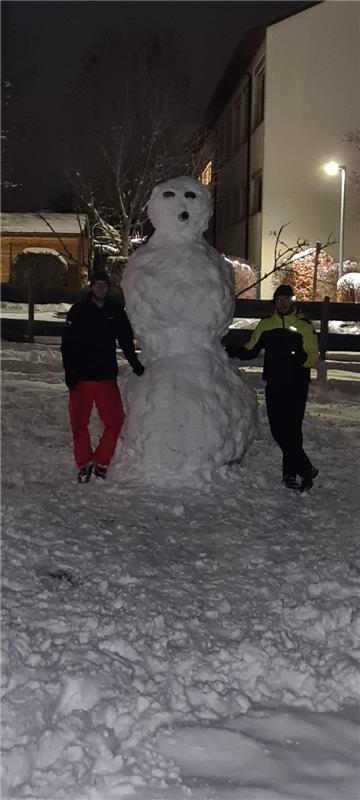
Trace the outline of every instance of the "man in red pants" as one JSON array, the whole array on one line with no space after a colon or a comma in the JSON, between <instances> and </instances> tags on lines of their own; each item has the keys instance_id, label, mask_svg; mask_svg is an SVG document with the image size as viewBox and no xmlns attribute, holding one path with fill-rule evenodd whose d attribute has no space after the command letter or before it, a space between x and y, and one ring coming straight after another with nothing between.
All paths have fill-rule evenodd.
<instances>
[{"instance_id":1,"label":"man in red pants","mask_svg":"<svg viewBox=\"0 0 360 800\"><path fill-rule=\"evenodd\" d=\"M113 456L125 416L117 381L118 368L116 356L116 340L136 375L141 376L144 369L135 352L133 332L125 311L120 303L109 299L110 279L105 270L94 273L91 283L91 289L85 300L72 306L68 313L63 334L61 348L66 384L69 389L69 412L73 438L75 460L79 470L78 481L82 483L89 481L93 472L96 477L106 478L107 468ZM94 452L92 448L88 426L94 402L104 427L103 433Z\"/></svg>"}]
</instances>

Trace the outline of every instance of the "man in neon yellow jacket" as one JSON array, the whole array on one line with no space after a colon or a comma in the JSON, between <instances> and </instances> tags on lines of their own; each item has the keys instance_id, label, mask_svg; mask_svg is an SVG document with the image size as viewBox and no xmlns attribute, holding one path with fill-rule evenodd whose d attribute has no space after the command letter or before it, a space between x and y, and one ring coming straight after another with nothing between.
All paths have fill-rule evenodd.
<instances>
[{"instance_id":1,"label":"man in neon yellow jacket","mask_svg":"<svg viewBox=\"0 0 360 800\"><path fill-rule=\"evenodd\" d=\"M263 372L263 379L267 381L265 392L267 411L271 433L283 453L283 479L287 487L296 491L305 491L311 488L313 480L318 473L303 449L302 425L304 417L310 379L310 370L316 363L318 356L318 347L317 338L311 323L294 312L293 303L293 290L289 285L283 284L276 289L273 296L274 312L271 316L263 318L254 330L249 340L237 353L238 357L245 360L256 357L263 348L265 352ZM301 483L297 483L297 474L301 479Z\"/></svg>"}]
</instances>

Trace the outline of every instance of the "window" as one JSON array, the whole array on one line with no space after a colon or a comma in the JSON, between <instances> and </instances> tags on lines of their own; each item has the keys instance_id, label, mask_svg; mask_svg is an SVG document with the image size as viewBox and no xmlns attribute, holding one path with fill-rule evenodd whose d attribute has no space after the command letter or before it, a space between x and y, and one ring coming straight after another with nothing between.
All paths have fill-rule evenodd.
<instances>
[{"instance_id":1,"label":"window","mask_svg":"<svg viewBox=\"0 0 360 800\"><path fill-rule=\"evenodd\" d=\"M229 227L229 226L231 222L231 195L229 191L225 194L224 205L223 226L225 228Z\"/></svg>"},{"instance_id":2,"label":"window","mask_svg":"<svg viewBox=\"0 0 360 800\"><path fill-rule=\"evenodd\" d=\"M231 109L226 116L225 123L225 133L224 137L225 141L224 143L225 157L225 163L231 158L232 152L232 114Z\"/></svg>"},{"instance_id":3,"label":"window","mask_svg":"<svg viewBox=\"0 0 360 800\"><path fill-rule=\"evenodd\" d=\"M231 210L229 206L229 215L231 213L231 218L228 219L228 224L236 225L239 222L246 218L247 210L247 200L246 183L241 183L237 186L234 186L231 195Z\"/></svg>"},{"instance_id":4,"label":"window","mask_svg":"<svg viewBox=\"0 0 360 800\"><path fill-rule=\"evenodd\" d=\"M232 189L232 216L231 221L233 225L237 223L239 220L239 189L240 188L236 187Z\"/></svg>"},{"instance_id":5,"label":"window","mask_svg":"<svg viewBox=\"0 0 360 800\"><path fill-rule=\"evenodd\" d=\"M258 172L253 175L252 180L252 202L251 204L252 214L260 213L262 210L262 197L263 181L263 177L262 172Z\"/></svg>"},{"instance_id":6,"label":"window","mask_svg":"<svg viewBox=\"0 0 360 800\"><path fill-rule=\"evenodd\" d=\"M236 101L234 106L233 119L233 154L236 153L240 145L240 138L241 104L241 98L239 97Z\"/></svg>"},{"instance_id":7,"label":"window","mask_svg":"<svg viewBox=\"0 0 360 800\"><path fill-rule=\"evenodd\" d=\"M209 161L204 169L201 174L200 180L203 184L207 186L211 184L212 178L212 161Z\"/></svg>"},{"instance_id":8,"label":"window","mask_svg":"<svg viewBox=\"0 0 360 800\"><path fill-rule=\"evenodd\" d=\"M254 82L255 99L254 104L254 127L260 124L264 118L265 96L265 59L262 60L255 69Z\"/></svg>"},{"instance_id":9,"label":"window","mask_svg":"<svg viewBox=\"0 0 360 800\"><path fill-rule=\"evenodd\" d=\"M224 122L222 122L218 128L217 149L217 162L219 167L223 165L224 161L224 135L225 131L224 126Z\"/></svg>"},{"instance_id":10,"label":"window","mask_svg":"<svg viewBox=\"0 0 360 800\"><path fill-rule=\"evenodd\" d=\"M241 99L241 110L240 133L240 140L241 144L245 142L248 137L249 115L249 101L250 87L248 82L242 92Z\"/></svg>"},{"instance_id":11,"label":"window","mask_svg":"<svg viewBox=\"0 0 360 800\"><path fill-rule=\"evenodd\" d=\"M244 220L247 216L247 190L246 183L241 183L239 193L239 219L240 221Z\"/></svg>"}]
</instances>

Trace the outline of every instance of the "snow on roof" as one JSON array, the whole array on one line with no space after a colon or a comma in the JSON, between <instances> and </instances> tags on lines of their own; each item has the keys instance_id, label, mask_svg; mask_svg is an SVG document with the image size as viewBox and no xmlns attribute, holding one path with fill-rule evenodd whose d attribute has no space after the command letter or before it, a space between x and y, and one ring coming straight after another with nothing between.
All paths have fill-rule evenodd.
<instances>
[{"instance_id":1,"label":"snow on roof","mask_svg":"<svg viewBox=\"0 0 360 800\"><path fill-rule=\"evenodd\" d=\"M38 254L55 256L59 259L67 266L66 258L57 251L57 250L49 248L34 247L26 248L21 253L29 254L33 254L38 255Z\"/></svg>"},{"instance_id":2,"label":"snow on roof","mask_svg":"<svg viewBox=\"0 0 360 800\"><path fill-rule=\"evenodd\" d=\"M77 234L81 231L86 230L87 218L85 214L78 215L73 213L65 213L63 214L46 212L40 215L36 213L3 213L0 215L1 223L1 233L28 233L51 234L51 228L53 228L56 234Z\"/></svg>"}]
</instances>

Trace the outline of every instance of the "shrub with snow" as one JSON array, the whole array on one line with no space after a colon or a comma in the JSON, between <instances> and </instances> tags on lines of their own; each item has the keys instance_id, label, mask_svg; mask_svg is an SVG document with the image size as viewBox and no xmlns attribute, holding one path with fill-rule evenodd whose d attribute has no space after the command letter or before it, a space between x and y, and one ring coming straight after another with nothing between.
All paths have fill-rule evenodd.
<instances>
[{"instance_id":1,"label":"shrub with snow","mask_svg":"<svg viewBox=\"0 0 360 800\"><path fill-rule=\"evenodd\" d=\"M281 269L275 273L276 286L282 283L286 283L291 285L298 300L307 301L311 301L313 298L314 274L315 270L315 248L310 248L294 255L289 262L285 263ZM322 301L326 295L329 296L331 301L336 301L337 292L336 287L338 275L338 267L334 262L333 258L324 250L319 251L315 296L315 300Z\"/></svg>"},{"instance_id":2,"label":"shrub with snow","mask_svg":"<svg viewBox=\"0 0 360 800\"><path fill-rule=\"evenodd\" d=\"M337 281L337 299L339 302L360 303L360 272L347 272Z\"/></svg>"},{"instance_id":3,"label":"shrub with snow","mask_svg":"<svg viewBox=\"0 0 360 800\"><path fill-rule=\"evenodd\" d=\"M256 298L256 287L249 288L257 279L257 271L245 261L234 256L225 256L226 260L232 264L234 272L235 284L235 295L243 299Z\"/></svg>"},{"instance_id":4,"label":"shrub with snow","mask_svg":"<svg viewBox=\"0 0 360 800\"><path fill-rule=\"evenodd\" d=\"M42 289L59 288L67 284L68 274L68 267L65 257L55 250L46 248L26 248L16 256L11 269L11 283L18 286L32 286L33 288Z\"/></svg>"},{"instance_id":5,"label":"shrub with snow","mask_svg":"<svg viewBox=\"0 0 360 800\"><path fill-rule=\"evenodd\" d=\"M343 262L343 274L348 273L359 273L360 271L360 264L356 261L347 260Z\"/></svg>"}]
</instances>

